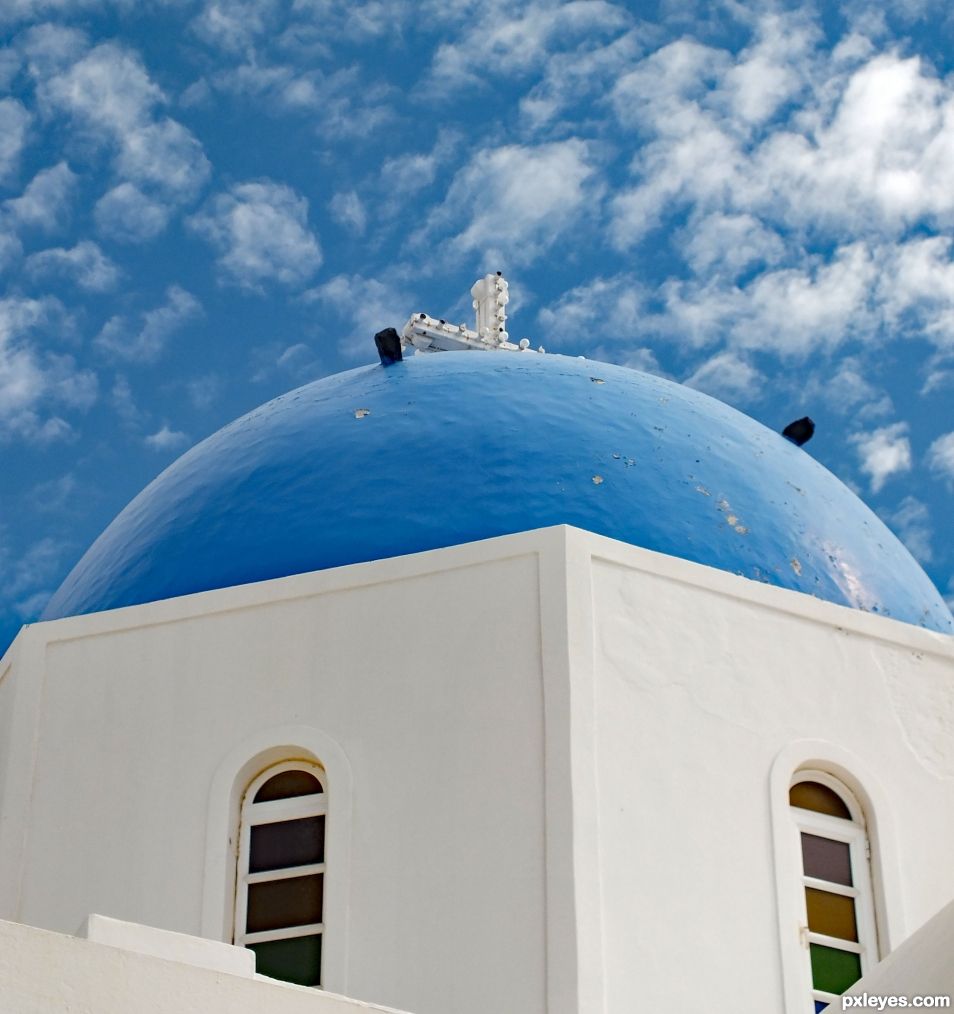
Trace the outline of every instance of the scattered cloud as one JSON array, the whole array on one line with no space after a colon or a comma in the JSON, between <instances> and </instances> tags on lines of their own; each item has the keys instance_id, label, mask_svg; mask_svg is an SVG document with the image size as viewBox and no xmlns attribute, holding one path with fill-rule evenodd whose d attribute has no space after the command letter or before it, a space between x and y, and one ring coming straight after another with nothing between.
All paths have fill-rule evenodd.
<instances>
[{"instance_id":1,"label":"scattered cloud","mask_svg":"<svg viewBox=\"0 0 954 1014\"><path fill-rule=\"evenodd\" d=\"M540 332L536 341L550 347L582 348L587 341L598 338L621 342L640 333L642 319L647 315L646 304L647 294L644 286L633 276L624 274L606 278L598 276L568 291L558 299L554 305L542 307L537 316Z\"/></svg>"},{"instance_id":2,"label":"scattered cloud","mask_svg":"<svg viewBox=\"0 0 954 1014\"><path fill-rule=\"evenodd\" d=\"M927 461L931 471L948 482L954 489L954 431L935 438L928 450Z\"/></svg>"},{"instance_id":3,"label":"scattered cloud","mask_svg":"<svg viewBox=\"0 0 954 1014\"><path fill-rule=\"evenodd\" d=\"M184 432L172 430L165 422L156 432L143 438L146 446L155 451L166 453L187 446L190 442L189 436Z\"/></svg>"},{"instance_id":4,"label":"scattered cloud","mask_svg":"<svg viewBox=\"0 0 954 1014\"><path fill-rule=\"evenodd\" d=\"M3 97L0 101L0 183L4 182L15 174L19 166L20 155L26 143L27 133L32 117L23 105L15 99Z\"/></svg>"},{"instance_id":5,"label":"scattered cloud","mask_svg":"<svg viewBox=\"0 0 954 1014\"><path fill-rule=\"evenodd\" d=\"M329 210L332 217L338 224L359 236L364 234L367 223L367 211L359 195L353 190L336 193L329 203Z\"/></svg>"},{"instance_id":6,"label":"scattered cloud","mask_svg":"<svg viewBox=\"0 0 954 1014\"><path fill-rule=\"evenodd\" d=\"M528 263L553 246L600 199L599 179L588 144L578 138L532 146L510 145L478 152L455 176L442 203L430 214L426 227L414 237L417 244L443 240L446 252L459 255L478 254L488 268ZM460 222L468 223L458 232Z\"/></svg>"},{"instance_id":7,"label":"scattered cloud","mask_svg":"<svg viewBox=\"0 0 954 1014\"><path fill-rule=\"evenodd\" d=\"M931 542L933 533L929 511L926 505L915 497L909 495L904 497L896 509L886 515L886 520L892 526L913 556L923 564L930 563L933 559L933 551Z\"/></svg>"},{"instance_id":8,"label":"scattered cloud","mask_svg":"<svg viewBox=\"0 0 954 1014\"><path fill-rule=\"evenodd\" d=\"M78 178L64 161L52 167L38 172L25 189L20 197L7 200L3 205L7 213L17 225L34 227L50 233L56 231L66 224L69 212L70 203Z\"/></svg>"},{"instance_id":9,"label":"scattered cloud","mask_svg":"<svg viewBox=\"0 0 954 1014\"><path fill-rule=\"evenodd\" d=\"M216 249L219 255L218 262L226 280L252 291L262 291L263 282L276 282L288 287L298 286L307 281L319 267L322 259L319 244L308 223L308 200L288 186L269 180L234 185L228 192L215 195L189 222L190 226Z\"/></svg>"},{"instance_id":10,"label":"scattered cloud","mask_svg":"<svg viewBox=\"0 0 954 1014\"><path fill-rule=\"evenodd\" d=\"M861 422L891 414L894 407L891 399L887 392L874 386L864 375L864 368L858 357L846 357L834 366L834 373L830 364L826 363L807 386L807 394L811 399L818 395L835 411L841 414L850 414Z\"/></svg>"},{"instance_id":11,"label":"scattered cloud","mask_svg":"<svg viewBox=\"0 0 954 1014\"><path fill-rule=\"evenodd\" d=\"M69 57L56 50L61 66L45 77L34 65L38 100L45 111L65 114L92 138L112 149L115 174L151 201L171 208L193 200L207 180L211 169L198 140L180 123L159 112L167 100L134 51L111 42L101 44L77 56L75 36L70 38ZM136 196L128 189L101 213L109 223L114 217L128 222L128 215L120 214ZM158 216L154 211L146 235L157 228Z\"/></svg>"},{"instance_id":12,"label":"scattered cloud","mask_svg":"<svg viewBox=\"0 0 954 1014\"><path fill-rule=\"evenodd\" d=\"M907 423L899 422L867 432L856 433L849 438L851 443L855 445L860 461L860 470L869 477L872 493L879 493L887 481L894 476L910 471L912 466L912 456Z\"/></svg>"},{"instance_id":13,"label":"scattered cloud","mask_svg":"<svg viewBox=\"0 0 954 1014\"><path fill-rule=\"evenodd\" d=\"M400 329L409 315L408 302L414 297L407 287L390 281L356 275L338 275L322 285L308 291L302 296L306 302L317 302L329 308L342 325L339 347L348 358L368 358L368 350L373 348L373 335L389 325Z\"/></svg>"},{"instance_id":14,"label":"scattered cloud","mask_svg":"<svg viewBox=\"0 0 954 1014\"><path fill-rule=\"evenodd\" d=\"M71 425L55 412L60 408L84 409L96 399L96 379L92 371L81 369L72 357L43 350L37 343L37 337L47 331L68 326L62 304L51 296L40 300L12 296L0 300L0 441L15 437L42 444L66 438L73 433Z\"/></svg>"},{"instance_id":15,"label":"scattered cloud","mask_svg":"<svg viewBox=\"0 0 954 1014\"><path fill-rule=\"evenodd\" d=\"M133 325L123 316L113 316L103 327L93 342L112 359L126 362L153 363L160 357L170 337L184 325L202 315L202 308L197 299L181 287L174 285L167 288L165 302L159 306L142 314L140 325Z\"/></svg>"},{"instance_id":16,"label":"scattered cloud","mask_svg":"<svg viewBox=\"0 0 954 1014\"><path fill-rule=\"evenodd\" d=\"M733 352L721 352L711 357L696 368L692 374L683 380L684 385L700 390L717 398L734 404L755 402L761 399L766 383L766 378L750 363Z\"/></svg>"},{"instance_id":17,"label":"scattered cloud","mask_svg":"<svg viewBox=\"0 0 954 1014\"><path fill-rule=\"evenodd\" d=\"M465 29L455 40L438 45L431 67L432 87L443 90L484 84L486 71L492 68L494 74L504 77L526 77L541 67L555 51L575 50L585 41L615 33L630 23L630 16L624 8L601 0L572 0L561 4L534 2L505 9L498 6L485 12L483 16L464 20Z\"/></svg>"},{"instance_id":18,"label":"scattered cloud","mask_svg":"<svg viewBox=\"0 0 954 1014\"><path fill-rule=\"evenodd\" d=\"M146 195L132 183L124 182L114 187L101 197L94 208L94 218L99 231L110 238L122 242L137 243L153 239L165 229L170 216L169 206Z\"/></svg>"},{"instance_id":19,"label":"scattered cloud","mask_svg":"<svg viewBox=\"0 0 954 1014\"><path fill-rule=\"evenodd\" d=\"M116 264L105 255L96 243L87 240L79 243L71 249L53 248L36 253L27 258L27 269L35 276L44 277L60 275L71 278L80 288L93 292L104 292L114 289L119 280L120 272Z\"/></svg>"}]
</instances>

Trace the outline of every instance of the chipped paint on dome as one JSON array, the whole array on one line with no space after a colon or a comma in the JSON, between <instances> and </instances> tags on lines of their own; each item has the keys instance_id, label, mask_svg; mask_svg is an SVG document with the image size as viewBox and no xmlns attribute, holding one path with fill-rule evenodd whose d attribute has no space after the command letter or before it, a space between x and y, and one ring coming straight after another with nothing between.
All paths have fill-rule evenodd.
<instances>
[{"instance_id":1,"label":"chipped paint on dome","mask_svg":"<svg viewBox=\"0 0 954 1014\"><path fill-rule=\"evenodd\" d=\"M47 606L45 620L458 544L562 523L764 582L949 633L954 625L943 599L903 545L855 495L806 452L741 413L699 392L629 369L551 355L449 352L340 373L281 396L217 432L178 459L123 510L79 562Z\"/></svg>"}]
</instances>

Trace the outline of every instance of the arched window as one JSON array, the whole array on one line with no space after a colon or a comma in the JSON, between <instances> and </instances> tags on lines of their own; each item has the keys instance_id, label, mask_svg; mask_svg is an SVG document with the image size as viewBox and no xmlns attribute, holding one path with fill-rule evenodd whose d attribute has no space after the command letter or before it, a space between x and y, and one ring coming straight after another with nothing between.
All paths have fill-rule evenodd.
<instances>
[{"instance_id":1,"label":"arched window","mask_svg":"<svg viewBox=\"0 0 954 1014\"><path fill-rule=\"evenodd\" d=\"M320 986L325 864L325 825L327 809L326 776L322 767L302 761L289 761L272 766L255 778L246 791L241 808L234 933L234 943L251 948L256 954L256 968L259 973L301 985Z\"/></svg>"},{"instance_id":2,"label":"arched window","mask_svg":"<svg viewBox=\"0 0 954 1014\"><path fill-rule=\"evenodd\" d=\"M853 795L839 780L822 771L804 770L797 773L790 788L789 801L798 835L802 865L803 906L802 935L807 951L815 1013L824 1010L876 963L878 958L869 861L869 850L863 811Z\"/></svg>"}]
</instances>

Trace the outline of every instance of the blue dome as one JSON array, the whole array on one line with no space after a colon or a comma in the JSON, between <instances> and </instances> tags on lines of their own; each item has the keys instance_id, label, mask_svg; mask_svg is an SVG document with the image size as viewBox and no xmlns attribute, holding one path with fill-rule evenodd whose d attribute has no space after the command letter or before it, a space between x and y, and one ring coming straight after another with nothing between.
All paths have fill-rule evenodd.
<instances>
[{"instance_id":1,"label":"blue dome","mask_svg":"<svg viewBox=\"0 0 954 1014\"><path fill-rule=\"evenodd\" d=\"M51 600L43 617L49 619L437 548L563 523L760 581L946 632L952 631L952 617L934 586L900 542L866 506L809 454L730 407L693 390L629 369L559 356L510 353L449 352L415 357L387 368L372 366L329 377L277 398L214 434L178 459L123 510L83 557Z\"/></svg>"}]
</instances>

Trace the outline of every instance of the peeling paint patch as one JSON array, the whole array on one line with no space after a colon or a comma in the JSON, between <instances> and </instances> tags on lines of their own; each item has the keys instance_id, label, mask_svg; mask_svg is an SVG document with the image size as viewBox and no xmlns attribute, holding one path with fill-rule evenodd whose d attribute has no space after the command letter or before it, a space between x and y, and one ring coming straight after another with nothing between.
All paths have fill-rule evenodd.
<instances>
[{"instance_id":1,"label":"peeling paint patch","mask_svg":"<svg viewBox=\"0 0 954 1014\"><path fill-rule=\"evenodd\" d=\"M735 531L739 534L748 534L749 530L747 526L738 523L735 527Z\"/></svg>"},{"instance_id":2,"label":"peeling paint patch","mask_svg":"<svg viewBox=\"0 0 954 1014\"><path fill-rule=\"evenodd\" d=\"M799 560L793 557L790 562L792 569L797 576L801 576L802 572L802 566Z\"/></svg>"},{"instance_id":3,"label":"peeling paint patch","mask_svg":"<svg viewBox=\"0 0 954 1014\"><path fill-rule=\"evenodd\" d=\"M594 485L599 485L603 483L603 477L599 475L595 475L591 478Z\"/></svg>"},{"instance_id":4,"label":"peeling paint patch","mask_svg":"<svg viewBox=\"0 0 954 1014\"><path fill-rule=\"evenodd\" d=\"M603 384L606 382L602 378L596 377L590 377L591 382L598 384Z\"/></svg>"},{"instance_id":5,"label":"peeling paint patch","mask_svg":"<svg viewBox=\"0 0 954 1014\"><path fill-rule=\"evenodd\" d=\"M706 496L711 496L710 491L700 484L696 486L695 491Z\"/></svg>"},{"instance_id":6,"label":"peeling paint patch","mask_svg":"<svg viewBox=\"0 0 954 1014\"><path fill-rule=\"evenodd\" d=\"M354 415L356 419L361 419L371 414L371 410L366 408L360 408L355 410Z\"/></svg>"}]
</instances>

